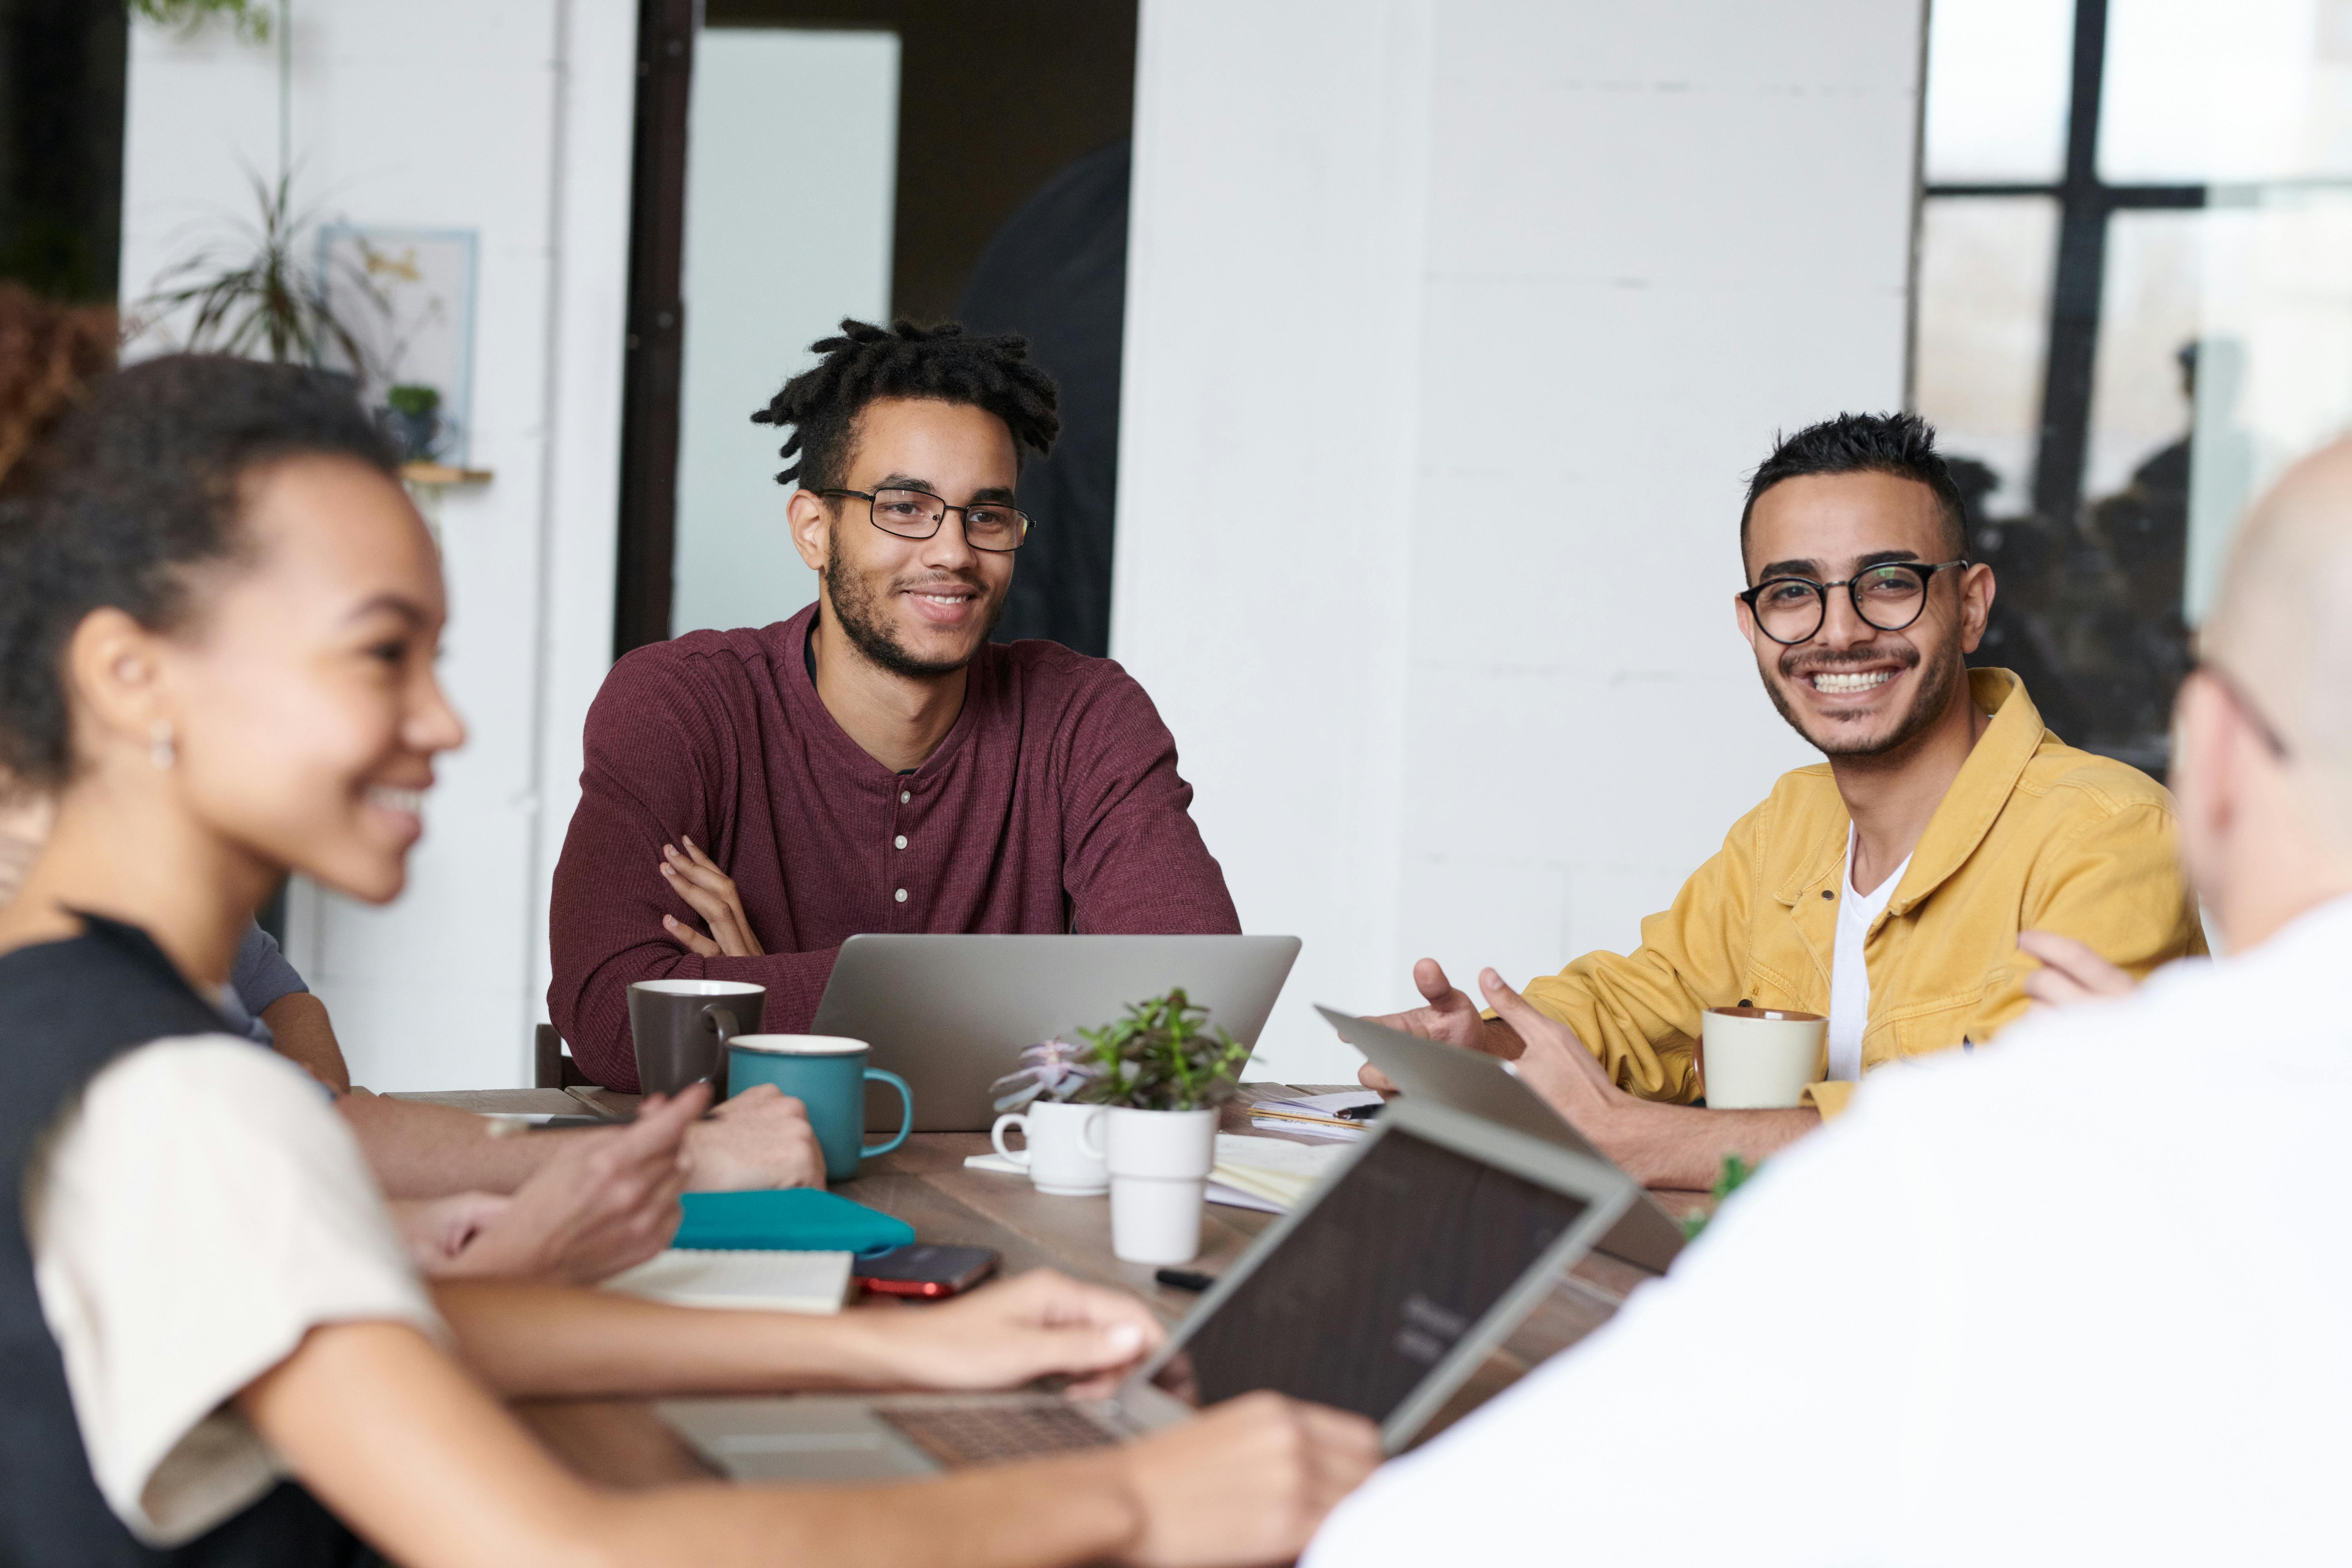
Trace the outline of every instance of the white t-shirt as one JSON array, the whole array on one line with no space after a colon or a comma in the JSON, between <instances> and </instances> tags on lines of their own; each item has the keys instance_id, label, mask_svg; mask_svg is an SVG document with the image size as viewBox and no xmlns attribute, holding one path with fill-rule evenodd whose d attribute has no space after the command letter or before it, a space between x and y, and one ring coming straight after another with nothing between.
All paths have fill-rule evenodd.
<instances>
[{"instance_id":1,"label":"white t-shirt","mask_svg":"<svg viewBox=\"0 0 2352 1568\"><path fill-rule=\"evenodd\" d=\"M167 1547L194 1538L257 1499L282 1476L271 1452L227 1399L294 1351L310 1327L343 1321L410 1322L446 1343L446 1333L402 1247L356 1142L312 1079L269 1050L226 1036L152 1045L127 1052L96 1075L51 1140L47 1163L26 1173L26 1225L43 1315L60 1349L80 1433L101 1495L141 1541Z\"/></svg>"},{"instance_id":2,"label":"white t-shirt","mask_svg":"<svg viewBox=\"0 0 2352 1568\"><path fill-rule=\"evenodd\" d=\"M1862 1046L1869 1016L1870 985L1864 950L1870 927L1890 900L1911 862L1909 856L1867 896L1855 891L1853 879L1857 846L1857 830L1850 825L1844 879L1833 945L1831 1003L1827 1033L1829 1080L1856 1082L1861 1077Z\"/></svg>"},{"instance_id":3,"label":"white t-shirt","mask_svg":"<svg viewBox=\"0 0 2352 1568\"><path fill-rule=\"evenodd\" d=\"M1661 1281L1643 1287L1610 1323L1417 1452L1391 1463L1333 1514L1307 1556L1307 1568L1540 1563L1761 1568L1802 1564L2341 1563L2352 1560L2352 1512L2343 1503L2352 1381L2352 1227L2341 1212L2352 1038L2339 979L2352 954L2352 898L2315 911L2242 957L2169 968L2131 998L2027 1018L1986 1051L1945 1054L1874 1071L1847 1114L1769 1163Z\"/></svg>"}]
</instances>

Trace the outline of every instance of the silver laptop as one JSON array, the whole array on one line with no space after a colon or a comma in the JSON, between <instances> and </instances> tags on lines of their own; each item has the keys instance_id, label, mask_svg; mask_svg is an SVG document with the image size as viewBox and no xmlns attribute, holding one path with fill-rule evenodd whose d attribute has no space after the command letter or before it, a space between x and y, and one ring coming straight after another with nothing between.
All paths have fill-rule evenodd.
<instances>
[{"instance_id":1,"label":"silver laptop","mask_svg":"<svg viewBox=\"0 0 2352 1568\"><path fill-rule=\"evenodd\" d=\"M870 1066L897 1073L910 1084L915 1131L986 1131L996 1115L989 1085L1014 1068L1023 1048L1057 1036L1081 1044L1076 1030L1109 1024L1129 1005L1181 986L1242 1043L1254 1047L1300 948L1291 936L857 934L844 942L814 1016L812 1032L866 1040L871 1046ZM867 1101L868 1129L896 1130L900 1113L896 1095L876 1086Z\"/></svg>"},{"instance_id":2,"label":"silver laptop","mask_svg":"<svg viewBox=\"0 0 2352 1568\"><path fill-rule=\"evenodd\" d=\"M907 1474L1108 1445L1174 1423L1198 1407L1263 1388L1360 1413L1379 1425L1387 1452L1402 1450L1472 1373L1622 1215L1636 1189L1612 1166L1433 1100L1400 1100L1294 1210L1265 1230L1177 1328L1168 1342L1107 1401L1075 1401L1048 1394L833 1396L663 1402L658 1410L705 1457L735 1479L848 1479Z\"/></svg>"},{"instance_id":3,"label":"silver laptop","mask_svg":"<svg viewBox=\"0 0 2352 1568\"><path fill-rule=\"evenodd\" d=\"M1419 1037L1318 1005L1317 1010L1344 1041L1357 1047L1408 1097L1427 1097L1605 1163L1607 1159L1498 1058ZM1663 1274L1685 1243L1680 1223L1644 1189L1634 1184L1635 1201L1594 1249L1653 1273Z\"/></svg>"}]
</instances>

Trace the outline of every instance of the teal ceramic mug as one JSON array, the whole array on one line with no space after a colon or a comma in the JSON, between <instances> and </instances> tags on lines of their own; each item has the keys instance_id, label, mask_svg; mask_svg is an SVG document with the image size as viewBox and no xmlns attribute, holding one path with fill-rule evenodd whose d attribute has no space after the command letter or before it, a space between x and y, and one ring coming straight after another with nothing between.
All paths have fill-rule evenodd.
<instances>
[{"instance_id":1,"label":"teal ceramic mug","mask_svg":"<svg viewBox=\"0 0 2352 1568\"><path fill-rule=\"evenodd\" d=\"M824 1154L829 1182L856 1177L861 1160L894 1151L905 1142L912 1127L911 1093L905 1080L894 1073L867 1067L869 1046L864 1041L836 1037L751 1034L734 1036L729 1042L728 1094L732 1097L757 1084L768 1083L803 1102ZM877 1145L864 1144L865 1084L876 1080L896 1089L902 1101L901 1125L895 1136Z\"/></svg>"}]
</instances>

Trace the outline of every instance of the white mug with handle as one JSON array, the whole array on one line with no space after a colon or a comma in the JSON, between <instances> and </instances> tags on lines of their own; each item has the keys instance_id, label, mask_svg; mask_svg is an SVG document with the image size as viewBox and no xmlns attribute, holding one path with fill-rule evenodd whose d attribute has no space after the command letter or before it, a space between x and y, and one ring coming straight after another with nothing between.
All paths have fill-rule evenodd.
<instances>
[{"instance_id":1,"label":"white mug with handle","mask_svg":"<svg viewBox=\"0 0 2352 1568\"><path fill-rule=\"evenodd\" d=\"M1024 1112L1001 1115L991 1129L992 1142L998 1154L1028 1171L1038 1192L1057 1195L1100 1195L1109 1189L1108 1169L1098 1144L1089 1149L1086 1131L1107 1114L1107 1107L1042 1100L1033 1102ZM1025 1134L1026 1147L1016 1150L1007 1145L1007 1132L1017 1128Z\"/></svg>"}]
</instances>

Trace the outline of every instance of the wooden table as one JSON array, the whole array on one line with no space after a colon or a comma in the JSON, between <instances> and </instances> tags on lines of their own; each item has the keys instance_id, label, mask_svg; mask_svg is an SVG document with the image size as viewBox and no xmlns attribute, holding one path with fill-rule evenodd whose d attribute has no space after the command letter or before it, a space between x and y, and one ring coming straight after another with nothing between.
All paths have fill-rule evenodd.
<instances>
[{"instance_id":1,"label":"wooden table","mask_svg":"<svg viewBox=\"0 0 2352 1568\"><path fill-rule=\"evenodd\" d=\"M963 1160L992 1147L985 1133L912 1135L899 1150L867 1161L857 1178L834 1186L838 1194L907 1220L923 1241L991 1247L1002 1253L1005 1273L1048 1266L1078 1279L1128 1289L1172 1324L1198 1301L1198 1295L1157 1284L1152 1266L1123 1263L1111 1254L1108 1198L1079 1199L1040 1195L1026 1179L965 1168ZM620 1487L707 1477L702 1463L652 1415L648 1402L629 1400L524 1401L517 1411L566 1462L592 1479ZM1576 1267L1444 1408L1427 1431L1432 1435L1509 1384L1529 1367L1579 1340L1607 1320L1644 1274L1612 1258L1592 1254ZM636 1098L600 1089L489 1091L415 1097L488 1113L542 1113L586 1106L609 1118L627 1115ZM1213 1204L1204 1210L1202 1255L1192 1267L1214 1276L1234 1263L1275 1215ZM1262 1084L1244 1085L1244 1099L1227 1109L1223 1130L1274 1137L1249 1125L1247 1107L1252 1100L1330 1091L1337 1087ZM1709 1205L1703 1194L1661 1194L1675 1211Z\"/></svg>"}]
</instances>

